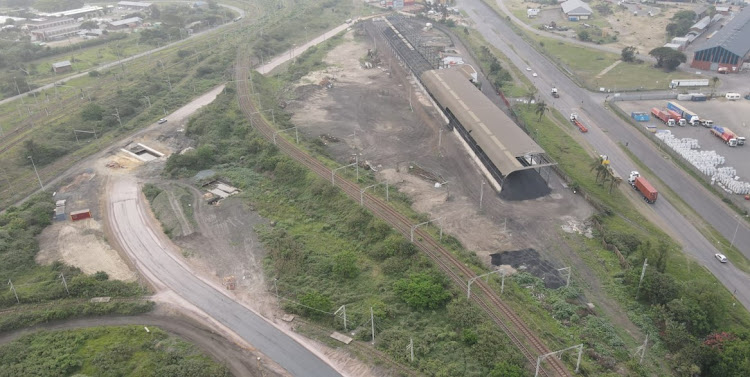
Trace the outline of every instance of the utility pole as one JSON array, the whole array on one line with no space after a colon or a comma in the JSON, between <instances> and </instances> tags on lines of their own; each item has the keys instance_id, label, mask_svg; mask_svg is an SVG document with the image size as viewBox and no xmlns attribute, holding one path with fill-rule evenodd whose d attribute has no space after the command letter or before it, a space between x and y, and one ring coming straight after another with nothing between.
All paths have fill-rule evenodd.
<instances>
[{"instance_id":1,"label":"utility pole","mask_svg":"<svg viewBox=\"0 0 750 377\"><path fill-rule=\"evenodd\" d=\"M8 285L10 285L10 290L13 291L18 304L19 303L20 305L20 301L18 297L17 293L13 284L11 280L9 278ZM373 341L374 343L374 340Z\"/></svg>"},{"instance_id":2,"label":"utility pole","mask_svg":"<svg viewBox=\"0 0 750 377\"><path fill-rule=\"evenodd\" d=\"M372 339L372 343L374 346L375 342L375 333L374 316L373 309L371 306L370 310L371 316L371 321Z\"/></svg>"},{"instance_id":3,"label":"utility pole","mask_svg":"<svg viewBox=\"0 0 750 377\"><path fill-rule=\"evenodd\" d=\"M275 293L276 297L279 297L277 284L278 278L274 278L273 282L274 282Z\"/></svg>"},{"instance_id":4,"label":"utility pole","mask_svg":"<svg viewBox=\"0 0 750 377\"><path fill-rule=\"evenodd\" d=\"M644 261L643 268L642 266L642 271L637 289L636 296L636 301L638 298L639 292L642 282L644 278L647 266L648 266L647 261L647 257Z\"/></svg>"},{"instance_id":5,"label":"utility pole","mask_svg":"<svg viewBox=\"0 0 750 377\"><path fill-rule=\"evenodd\" d=\"M639 364L642 364L646 351L648 342L649 334L646 334L646 337L644 343L636 349L635 356L636 356L640 355Z\"/></svg>"},{"instance_id":6,"label":"utility pole","mask_svg":"<svg viewBox=\"0 0 750 377\"><path fill-rule=\"evenodd\" d=\"M70 294L65 278L63 273L61 273L60 276L62 280L63 284L68 295L70 295Z\"/></svg>"},{"instance_id":7,"label":"utility pole","mask_svg":"<svg viewBox=\"0 0 750 377\"><path fill-rule=\"evenodd\" d=\"M345 305L342 305L339 309L334 312L334 316L338 316L338 313L341 312L342 314L344 325L345 330L349 331L348 330L347 325L347 321L346 314Z\"/></svg>"},{"instance_id":8,"label":"utility pole","mask_svg":"<svg viewBox=\"0 0 750 377\"><path fill-rule=\"evenodd\" d=\"M117 107L114 109L116 109L116 113L112 115L115 115L120 125L121 128L122 126L122 124L121 119L119 115L119 111Z\"/></svg>"},{"instance_id":9,"label":"utility pole","mask_svg":"<svg viewBox=\"0 0 750 377\"><path fill-rule=\"evenodd\" d=\"M410 342L408 346L407 345L407 350L410 351L410 362L413 362L414 360L414 355L413 342L413 338L410 337Z\"/></svg>"},{"instance_id":10,"label":"utility pole","mask_svg":"<svg viewBox=\"0 0 750 377\"><path fill-rule=\"evenodd\" d=\"M566 283L566 287L569 287L569 285L571 274L571 267L565 267L563 268L557 269L558 272L565 270L567 270L568 274L567 275Z\"/></svg>"},{"instance_id":11,"label":"utility pole","mask_svg":"<svg viewBox=\"0 0 750 377\"><path fill-rule=\"evenodd\" d=\"M44 189L42 181L35 166L32 156L28 156L29 160L30 159L36 175L38 179L38 181L40 185L41 190L43 191Z\"/></svg>"},{"instance_id":12,"label":"utility pole","mask_svg":"<svg viewBox=\"0 0 750 377\"><path fill-rule=\"evenodd\" d=\"M482 210L483 196L483 188L485 184L485 182L483 181L481 182L480 191L479 209L480 211Z\"/></svg>"}]
</instances>

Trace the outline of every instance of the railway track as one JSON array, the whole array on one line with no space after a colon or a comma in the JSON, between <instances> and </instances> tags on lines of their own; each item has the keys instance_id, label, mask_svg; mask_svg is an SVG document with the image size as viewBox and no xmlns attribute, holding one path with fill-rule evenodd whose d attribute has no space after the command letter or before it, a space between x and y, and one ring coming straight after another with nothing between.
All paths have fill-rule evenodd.
<instances>
[{"instance_id":1,"label":"railway track","mask_svg":"<svg viewBox=\"0 0 750 377\"><path fill-rule=\"evenodd\" d=\"M551 352L546 346L525 324L517 314L497 296L488 284L479 279L474 283L477 288L471 298L509 337L513 343L522 353L533 367L537 364L537 356ZM461 289L466 289L468 280L477 276L477 275L438 243L426 230L416 228L414 243L417 248L429 256L436 265ZM243 67L235 71L239 106L247 118L251 120L256 129L269 140L274 140L275 129L262 117L252 113L256 111L251 99L248 82L250 62L246 54L238 53L237 67ZM410 237L414 221L394 209L382 199L372 194L364 193L364 206L405 236ZM332 171L322 163L299 148L283 137L276 137L276 144L279 149L326 180L331 179ZM548 358L539 374L545 376L570 376L569 370L556 358ZM354 200L360 200L361 190L358 184L334 175L333 183Z\"/></svg>"}]
</instances>

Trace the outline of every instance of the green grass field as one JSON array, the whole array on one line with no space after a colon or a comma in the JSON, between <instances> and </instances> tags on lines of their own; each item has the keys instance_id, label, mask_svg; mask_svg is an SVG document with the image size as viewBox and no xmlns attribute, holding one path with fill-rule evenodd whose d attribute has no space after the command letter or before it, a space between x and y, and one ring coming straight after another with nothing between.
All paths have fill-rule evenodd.
<instances>
[{"instance_id":1,"label":"green grass field","mask_svg":"<svg viewBox=\"0 0 750 377\"><path fill-rule=\"evenodd\" d=\"M0 376L122 376L144 377L183 376L227 377L231 375L228 369L204 355L194 346L155 327L150 327L147 333L143 326L120 326L118 327L96 327L84 329L60 331L43 331L20 338L10 343L0 346L0 364L4 365L0 372Z\"/></svg>"}]
</instances>

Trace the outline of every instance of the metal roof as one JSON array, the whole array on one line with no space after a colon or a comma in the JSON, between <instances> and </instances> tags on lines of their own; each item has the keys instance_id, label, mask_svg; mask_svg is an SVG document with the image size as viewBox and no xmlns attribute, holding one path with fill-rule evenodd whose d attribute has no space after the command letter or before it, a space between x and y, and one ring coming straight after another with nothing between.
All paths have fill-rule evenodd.
<instances>
[{"instance_id":1,"label":"metal roof","mask_svg":"<svg viewBox=\"0 0 750 377\"><path fill-rule=\"evenodd\" d=\"M153 4L151 3L142 2L126 1L121 1L116 4L122 6L142 7L144 8L149 7Z\"/></svg>"},{"instance_id":2,"label":"metal roof","mask_svg":"<svg viewBox=\"0 0 750 377\"><path fill-rule=\"evenodd\" d=\"M109 25L114 26L118 26L127 25L133 23L139 23L143 20L139 17L132 17L126 19L115 21L109 22Z\"/></svg>"},{"instance_id":3,"label":"metal roof","mask_svg":"<svg viewBox=\"0 0 750 377\"><path fill-rule=\"evenodd\" d=\"M57 62L52 64L52 67L55 68L59 68L69 66L71 66L71 62L66 60L66 61Z\"/></svg>"},{"instance_id":4,"label":"metal roof","mask_svg":"<svg viewBox=\"0 0 750 377\"><path fill-rule=\"evenodd\" d=\"M721 47L730 52L738 56L743 57L750 52L750 7L746 7L739 13L736 16L713 36L711 40L701 50L717 47Z\"/></svg>"},{"instance_id":5,"label":"metal roof","mask_svg":"<svg viewBox=\"0 0 750 377\"><path fill-rule=\"evenodd\" d=\"M706 16L692 26L691 25L691 29L703 30L710 24L711 18L708 16Z\"/></svg>"},{"instance_id":6,"label":"metal roof","mask_svg":"<svg viewBox=\"0 0 750 377\"><path fill-rule=\"evenodd\" d=\"M453 69L429 70L421 75L423 83L439 103L442 109L448 108L467 131L471 132L470 136L485 153L500 171L505 176L524 167L518 159L530 154L540 154L544 153L543 149L538 145L505 114L468 80L463 72Z\"/></svg>"},{"instance_id":7,"label":"metal roof","mask_svg":"<svg viewBox=\"0 0 750 377\"><path fill-rule=\"evenodd\" d=\"M589 15L593 14L592 10L589 5L584 2L580 0L568 0L561 4L562 10L565 14L572 15Z\"/></svg>"}]
</instances>

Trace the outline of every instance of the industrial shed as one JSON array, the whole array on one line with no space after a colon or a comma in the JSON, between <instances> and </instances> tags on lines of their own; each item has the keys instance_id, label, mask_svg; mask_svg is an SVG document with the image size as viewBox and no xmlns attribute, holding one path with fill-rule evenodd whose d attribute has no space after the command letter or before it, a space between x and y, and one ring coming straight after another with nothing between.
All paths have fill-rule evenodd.
<instances>
[{"instance_id":1,"label":"industrial shed","mask_svg":"<svg viewBox=\"0 0 750 377\"><path fill-rule=\"evenodd\" d=\"M554 164L545 154L544 150L520 128L488 98L470 82L465 73L454 69L429 70L421 75L422 82L450 121L450 126L455 128L485 167L496 183L495 187L501 192L507 177L516 172L540 168Z\"/></svg>"},{"instance_id":2,"label":"industrial shed","mask_svg":"<svg viewBox=\"0 0 750 377\"><path fill-rule=\"evenodd\" d=\"M710 70L714 71L724 68L728 72L738 72L743 63L743 61L747 59L750 52L750 24L750 7L746 7L743 11L736 15L732 20L716 33L708 43L704 47L699 50L695 51L691 67L706 70Z\"/></svg>"}]
</instances>

